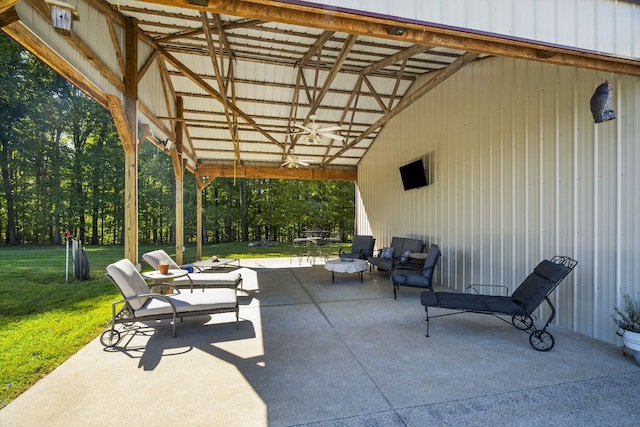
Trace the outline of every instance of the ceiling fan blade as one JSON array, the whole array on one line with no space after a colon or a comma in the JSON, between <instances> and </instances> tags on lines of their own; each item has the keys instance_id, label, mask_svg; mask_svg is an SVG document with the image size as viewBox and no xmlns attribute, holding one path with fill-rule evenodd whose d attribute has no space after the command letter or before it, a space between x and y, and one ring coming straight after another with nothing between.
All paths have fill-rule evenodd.
<instances>
[{"instance_id":1,"label":"ceiling fan blade","mask_svg":"<svg viewBox=\"0 0 640 427\"><path fill-rule=\"evenodd\" d=\"M318 132L321 133L333 132L336 131L341 130L343 129L339 126L328 126L330 127L326 127L318 129Z\"/></svg>"},{"instance_id":2,"label":"ceiling fan blade","mask_svg":"<svg viewBox=\"0 0 640 427\"><path fill-rule=\"evenodd\" d=\"M293 123L295 124L292 125L303 130L307 132L311 132L312 130L310 128L297 124Z\"/></svg>"},{"instance_id":3,"label":"ceiling fan blade","mask_svg":"<svg viewBox=\"0 0 640 427\"><path fill-rule=\"evenodd\" d=\"M322 133L322 136L340 141L344 141L345 139L345 137L336 134L330 133Z\"/></svg>"}]
</instances>

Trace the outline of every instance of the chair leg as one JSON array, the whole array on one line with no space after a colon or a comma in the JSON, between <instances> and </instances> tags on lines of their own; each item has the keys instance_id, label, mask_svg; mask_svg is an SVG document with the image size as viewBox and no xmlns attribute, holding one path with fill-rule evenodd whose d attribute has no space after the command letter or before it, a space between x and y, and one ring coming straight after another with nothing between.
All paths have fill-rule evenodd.
<instances>
[{"instance_id":1,"label":"chair leg","mask_svg":"<svg viewBox=\"0 0 640 427\"><path fill-rule=\"evenodd\" d=\"M397 299L397 285L396 287L395 282L393 285L394 299Z\"/></svg>"},{"instance_id":2,"label":"chair leg","mask_svg":"<svg viewBox=\"0 0 640 427\"><path fill-rule=\"evenodd\" d=\"M429 337L429 328L430 322L428 310L428 306L425 306L426 318L427 326L427 330L426 337Z\"/></svg>"}]
</instances>

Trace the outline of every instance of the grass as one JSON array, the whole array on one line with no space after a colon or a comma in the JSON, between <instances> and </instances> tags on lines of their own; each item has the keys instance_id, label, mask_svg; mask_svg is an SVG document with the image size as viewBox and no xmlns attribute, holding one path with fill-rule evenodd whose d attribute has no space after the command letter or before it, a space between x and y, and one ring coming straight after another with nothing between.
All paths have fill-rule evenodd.
<instances>
[{"instance_id":1,"label":"grass","mask_svg":"<svg viewBox=\"0 0 640 427\"><path fill-rule=\"evenodd\" d=\"M73 281L71 270L69 283L65 283L65 267L66 251L64 247L0 247L0 348L0 408L5 406L100 334L109 323L111 303L121 297L118 291L103 274L107 265L122 258L124 251L122 246L99 246L86 248L91 270L90 279L85 281ZM288 257L298 252L299 248L286 243L271 247L250 247L245 242L203 246L203 259L212 256L242 258L271 257ZM170 255L175 256L175 248L170 245L162 246L139 246L139 254L163 247ZM186 247L183 257L184 262L194 261L197 257L195 244ZM340 244L323 246L324 254L337 255Z\"/></svg>"}]
</instances>

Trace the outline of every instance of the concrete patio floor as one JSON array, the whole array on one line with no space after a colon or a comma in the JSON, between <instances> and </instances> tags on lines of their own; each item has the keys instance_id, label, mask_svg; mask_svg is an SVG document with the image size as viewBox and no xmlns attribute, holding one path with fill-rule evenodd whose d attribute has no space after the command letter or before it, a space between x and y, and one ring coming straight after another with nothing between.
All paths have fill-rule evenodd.
<instances>
[{"instance_id":1,"label":"concrete patio floor","mask_svg":"<svg viewBox=\"0 0 640 427\"><path fill-rule=\"evenodd\" d=\"M419 303L419 289L402 288L394 301L387 272L365 272L362 284L355 275L337 274L335 285L322 265L313 266L288 259L241 260L245 292L241 298L239 330L229 314L187 319L179 324L175 340L166 321L139 326L112 350L103 349L97 338L0 412L0 426L120 426L124 424L163 426L380 426L505 425L638 426L640 418L640 369L634 360L623 356L621 349L559 328L551 328L557 346L547 354L531 349L526 334L490 316L469 314L434 319L427 339L424 309Z\"/></svg>"}]
</instances>

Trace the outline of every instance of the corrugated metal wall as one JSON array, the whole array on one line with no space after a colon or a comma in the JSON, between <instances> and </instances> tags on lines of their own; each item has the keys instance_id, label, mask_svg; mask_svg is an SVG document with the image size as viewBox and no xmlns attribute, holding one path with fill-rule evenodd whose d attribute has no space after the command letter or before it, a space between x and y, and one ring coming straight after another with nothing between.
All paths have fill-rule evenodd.
<instances>
[{"instance_id":1,"label":"corrugated metal wall","mask_svg":"<svg viewBox=\"0 0 640 427\"><path fill-rule=\"evenodd\" d=\"M118 94L118 90L88 62L80 52L66 42L64 37L57 33L52 26L48 23L33 9L25 2L18 2L15 7L21 20L39 37L55 50L90 81L106 93ZM99 39L100 35L108 35L104 18L94 9L88 7L85 3L81 2L75 6L82 15L82 21L74 21L74 27L82 36L84 41L96 52L100 52L100 57L106 64L117 64L115 50L107 48L112 42L104 43L104 39ZM87 32L87 28L92 30Z\"/></svg>"},{"instance_id":2,"label":"corrugated metal wall","mask_svg":"<svg viewBox=\"0 0 640 427\"><path fill-rule=\"evenodd\" d=\"M388 245L393 235L417 237L440 245L443 252L437 281L460 291L470 283L518 285L540 260L558 254L568 255L580 261L577 270L553 295L559 325L609 342L615 342L615 328L610 316L620 299L620 291L640 295L640 227L638 221L640 174L636 165L640 163L640 78L613 76L591 71L502 58L493 58L469 65L389 122L359 166L359 185L363 205L357 212L366 212L378 247ZM614 89L612 108L617 112L618 119L595 125L589 109L590 96L604 77L610 80ZM403 192L398 167L421 157L427 166L430 186Z\"/></svg>"},{"instance_id":3,"label":"corrugated metal wall","mask_svg":"<svg viewBox=\"0 0 640 427\"><path fill-rule=\"evenodd\" d=\"M522 39L537 40L545 43L576 47L590 51L605 52L621 56L640 58L640 6L628 2L608 0L426 0L404 0L400 1L378 0L327 0L315 2L342 9L353 9L374 14L403 18L408 21L440 24L446 26L472 29L479 32L499 34Z\"/></svg>"}]
</instances>

